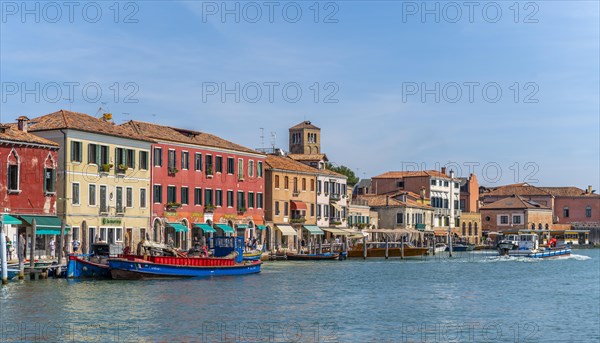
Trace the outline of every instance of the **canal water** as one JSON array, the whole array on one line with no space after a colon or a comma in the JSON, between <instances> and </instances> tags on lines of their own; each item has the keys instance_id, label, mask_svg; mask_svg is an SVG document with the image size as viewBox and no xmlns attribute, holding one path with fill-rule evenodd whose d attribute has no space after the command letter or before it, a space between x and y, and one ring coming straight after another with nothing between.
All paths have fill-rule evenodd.
<instances>
[{"instance_id":1,"label":"canal water","mask_svg":"<svg viewBox=\"0 0 600 343\"><path fill-rule=\"evenodd\" d=\"M237 277L225 277L196 280L120 281L81 281L51 280L15 282L0 288L0 342L600 342L600 250L591 250L574 250L573 256L549 260L535 260L499 257L479 252L457 254L451 259L441 255L414 260L383 259L311 262L266 262L260 274Z\"/></svg>"}]
</instances>

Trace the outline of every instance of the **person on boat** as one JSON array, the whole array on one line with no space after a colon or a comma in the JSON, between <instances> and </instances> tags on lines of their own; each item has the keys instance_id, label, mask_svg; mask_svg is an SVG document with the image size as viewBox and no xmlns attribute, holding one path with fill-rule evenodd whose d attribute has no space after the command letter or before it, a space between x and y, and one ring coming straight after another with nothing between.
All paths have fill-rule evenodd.
<instances>
[{"instance_id":1,"label":"person on boat","mask_svg":"<svg viewBox=\"0 0 600 343\"><path fill-rule=\"evenodd\" d=\"M72 243L73 247L73 252L76 253L77 253L80 246L80 241L76 239L74 239Z\"/></svg>"}]
</instances>

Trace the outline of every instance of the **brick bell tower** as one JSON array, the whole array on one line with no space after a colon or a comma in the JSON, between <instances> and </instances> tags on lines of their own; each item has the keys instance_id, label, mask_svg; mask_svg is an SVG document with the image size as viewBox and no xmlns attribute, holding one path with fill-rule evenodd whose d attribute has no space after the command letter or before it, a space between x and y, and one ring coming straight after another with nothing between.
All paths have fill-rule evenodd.
<instances>
[{"instance_id":1,"label":"brick bell tower","mask_svg":"<svg viewBox=\"0 0 600 343\"><path fill-rule=\"evenodd\" d=\"M304 154L308 155L321 154L320 143L320 129L314 125L309 121L303 121L289 129L289 152L293 154Z\"/></svg>"}]
</instances>

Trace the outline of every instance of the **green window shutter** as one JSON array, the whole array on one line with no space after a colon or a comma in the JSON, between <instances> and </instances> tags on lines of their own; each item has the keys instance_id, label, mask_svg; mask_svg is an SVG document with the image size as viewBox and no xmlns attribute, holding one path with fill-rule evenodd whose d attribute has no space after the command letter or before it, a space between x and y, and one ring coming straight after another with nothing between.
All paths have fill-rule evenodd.
<instances>
[{"instance_id":1,"label":"green window shutter","mask_svg":"<svg viewBox=\"0 0 600 343\"><path fill-rule=\"evenodd\" d=\"M73 141L71 141L70 148L70 160L73 161L75 160L75 142Z\"/></svg>"},{"instance_id":2,"label":"green window shutter","mask_svg":"<svg viewBox=\"0 0 600 343\"><path fill-rule=\"evenodd\" d=\"M96 146L96 159L95 163L98 165L102 164L101 163L101 159L100 157L101 151L101 147L98 143Z\"/></svg>"},{"instance_id":3,"label":"green window shutter","mask_svg":"<svg viewBox=\"0 0 600 343\"><path fill-rule=\"evenodd\" d=\"M136 167L135 160L135 150L132 150L133 153L131 154L132 160L130 164L131 164L134 169Z\"/></svg>"}]
</instances>

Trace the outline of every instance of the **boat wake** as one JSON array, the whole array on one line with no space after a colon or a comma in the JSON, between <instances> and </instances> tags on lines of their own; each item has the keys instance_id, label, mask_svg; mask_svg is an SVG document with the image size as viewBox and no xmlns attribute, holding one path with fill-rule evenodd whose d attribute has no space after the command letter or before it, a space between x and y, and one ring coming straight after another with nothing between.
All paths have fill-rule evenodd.
<instances>
[{"instance_id":1,"label":"boat wake","mask_svg":"<svg viewBox=\"0 0 600 343\"><path fill-rule=\"evenodd\" d=\"M519 256L497 256L487 257L484 259L478 261L481 262L486 263L503 262L517 262L536 263L544 261L561 260L572 260L583 261L593 259L589 256L574 254L564 256L559 256L551 258L534 258Z\"/></svg>"},{"instance_id":2,"label":"boat wake","mask_svg":"<svg viewBox=\"0 0 600 343\"><path fill-rule=\"evenodd\" d=\"M571 259L581 261L589 260L593 258L592 257L584 255L572 254L568 256L561 256L556 258L556 259L561 260L567 260Z\"/></svg>"}]
</instances>

